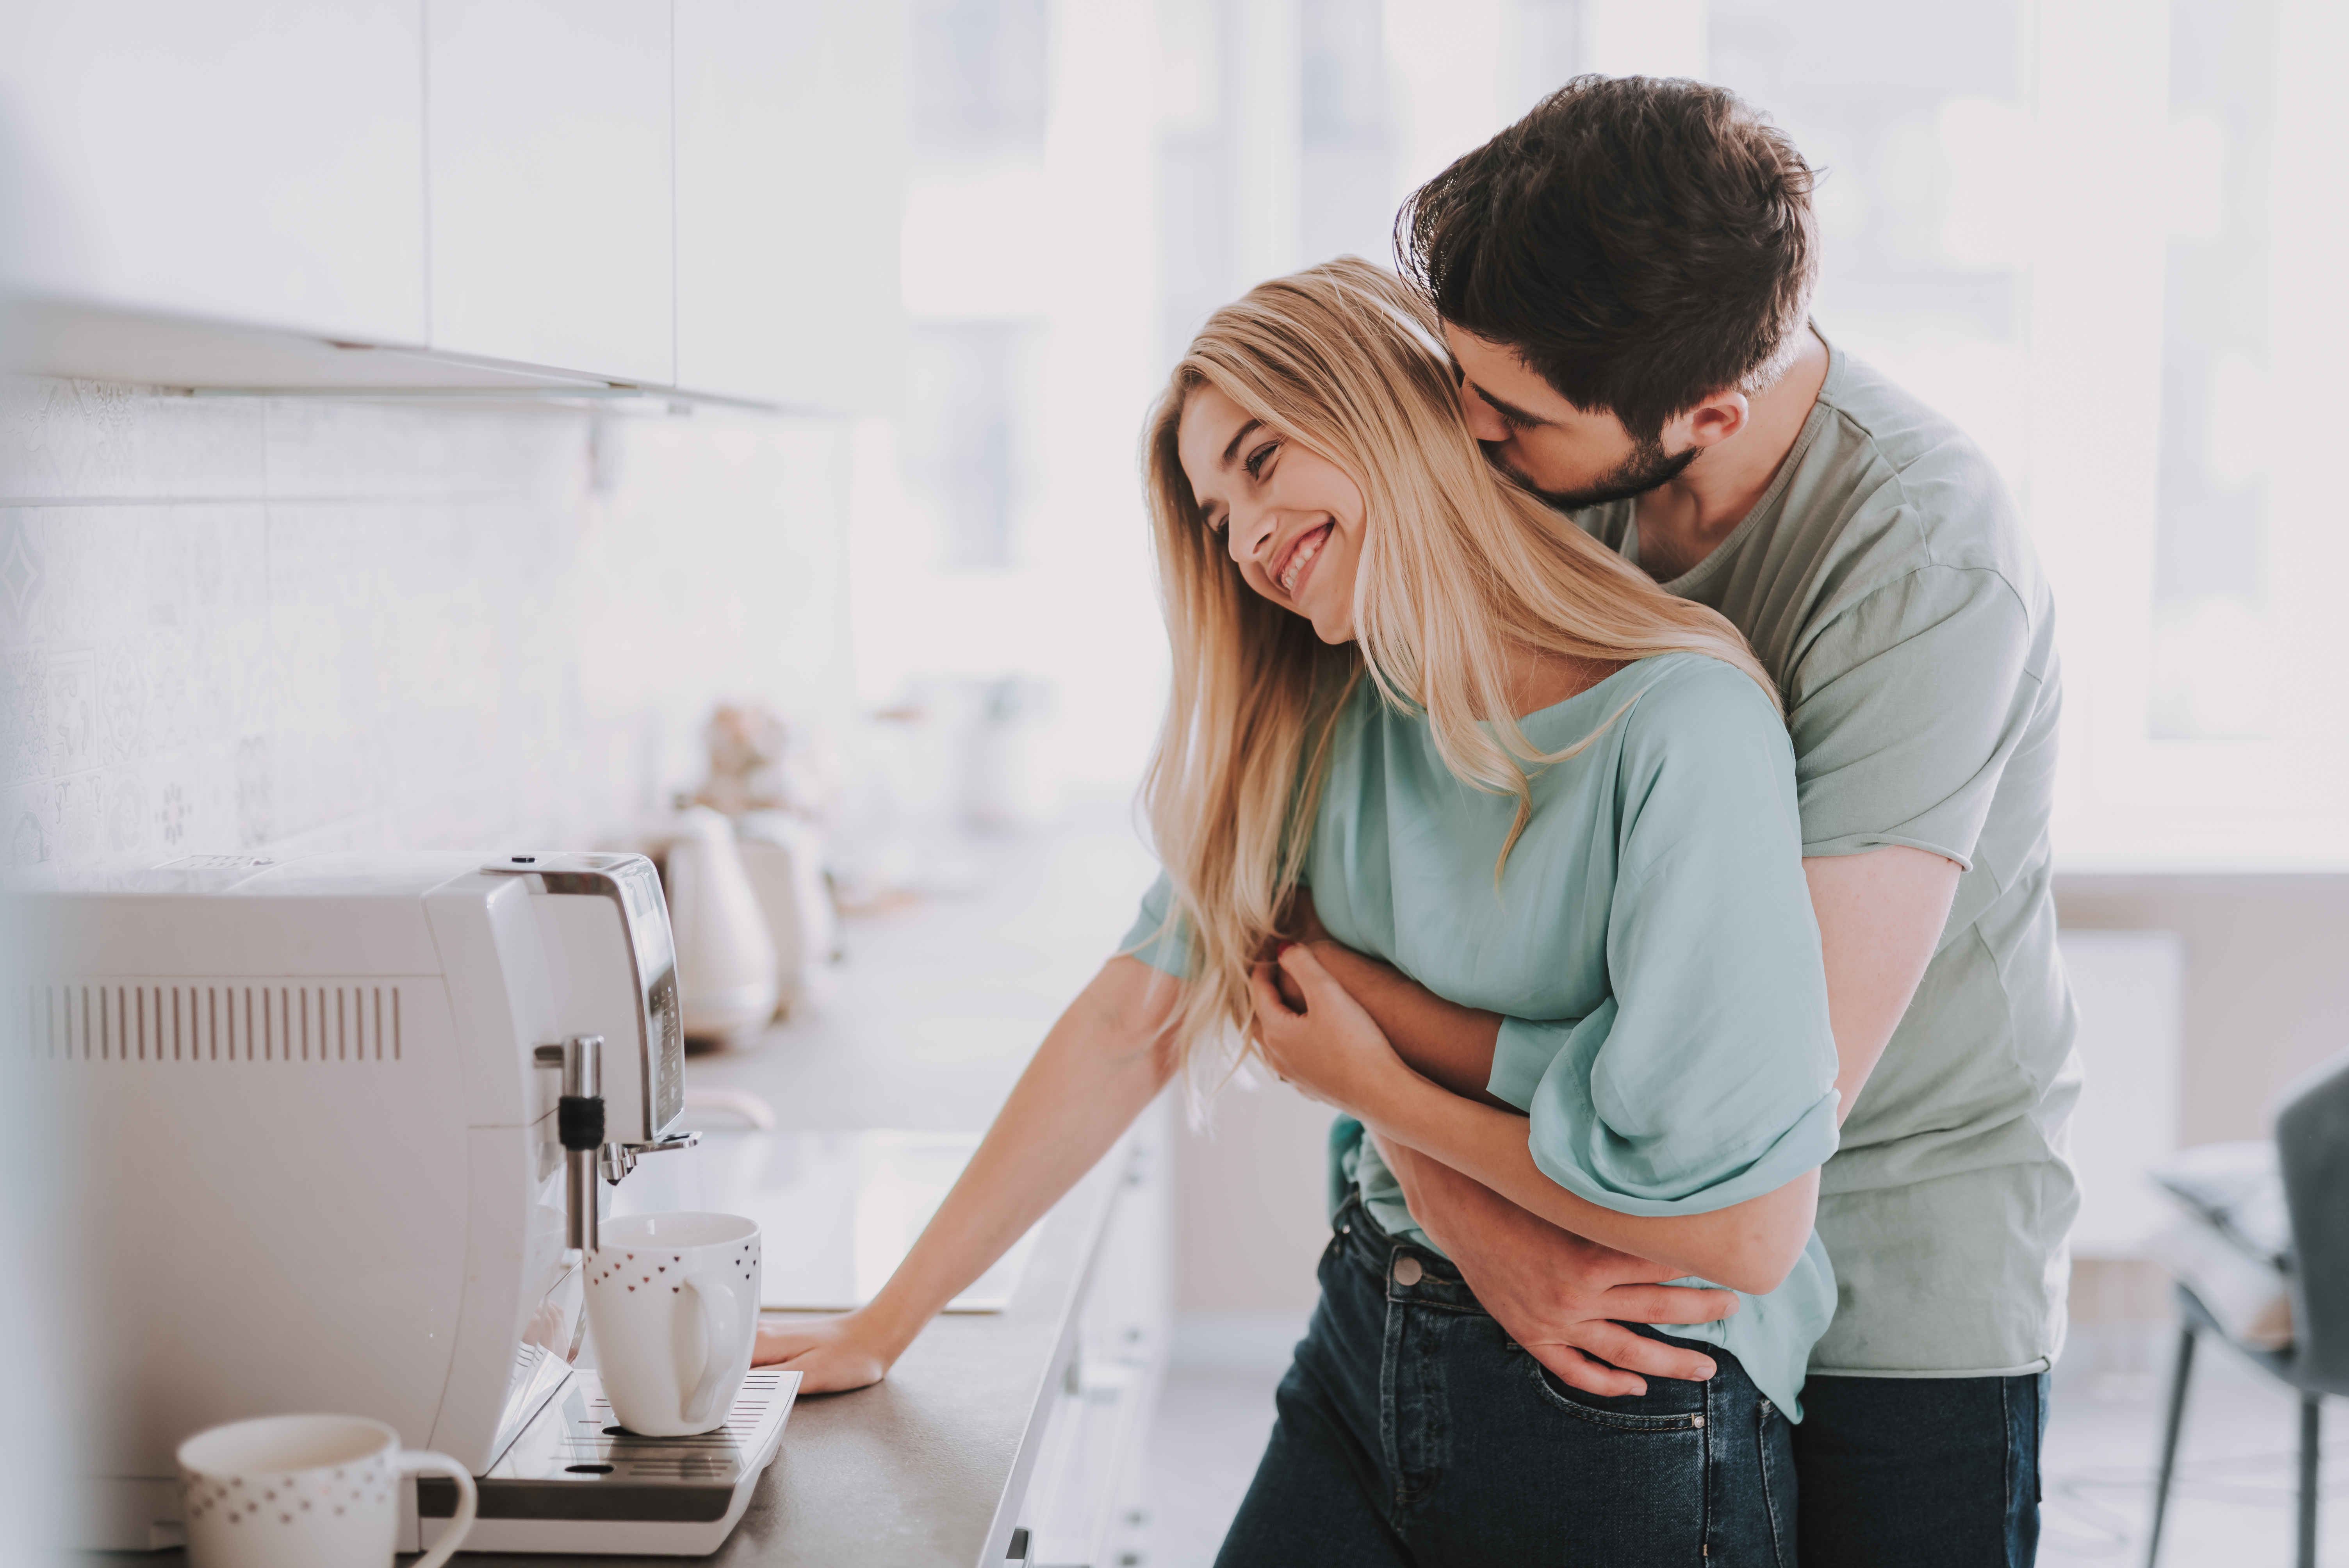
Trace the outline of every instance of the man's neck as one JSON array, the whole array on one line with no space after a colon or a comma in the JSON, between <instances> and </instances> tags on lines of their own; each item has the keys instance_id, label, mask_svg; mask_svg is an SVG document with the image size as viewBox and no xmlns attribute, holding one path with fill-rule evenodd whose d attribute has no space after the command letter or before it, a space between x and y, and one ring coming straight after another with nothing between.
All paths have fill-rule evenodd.
<instances>
[{"instance_id":1,"label":"man's neck","mask_svg":"<svg viewBox=\"0 0 2349 1568\"><path fill-rule=\"evenodd\" d=\"M1704 561L1760 502L1806 422L1829 370L1829 350L1814 330L1805 328L1803 347L1795 362L1770 389L1748 398L1748 420L1734 435L1709 448L1674 480L1638 498L1636 513L1640 566L1660 583L1675 579Z\"/></svg>"}]
</instances>

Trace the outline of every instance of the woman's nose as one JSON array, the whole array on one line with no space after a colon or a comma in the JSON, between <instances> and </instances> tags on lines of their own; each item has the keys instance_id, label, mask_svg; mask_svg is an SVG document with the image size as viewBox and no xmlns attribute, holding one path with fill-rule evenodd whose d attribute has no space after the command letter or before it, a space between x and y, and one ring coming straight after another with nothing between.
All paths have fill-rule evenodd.
<instances>
[{"instance_id":1,"label":"woman's nose","mask_svg":"<svg viewBox=\"0 0 2349 1568\"><path fill-rule=\"evenodd\" d=\"M1269 507L1247 513L1234 510L1226 529L1227 546L1235 562L1243 564L1257 559L1276 528L1277 520Z\"/></svg>"}]
</instances>

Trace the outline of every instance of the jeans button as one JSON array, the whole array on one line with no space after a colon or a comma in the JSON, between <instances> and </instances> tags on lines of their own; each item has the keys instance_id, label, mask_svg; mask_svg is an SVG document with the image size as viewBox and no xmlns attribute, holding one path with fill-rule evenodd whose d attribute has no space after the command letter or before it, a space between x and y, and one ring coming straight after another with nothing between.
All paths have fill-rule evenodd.
<instances>
[{"instance_id":1,"label":"jeans button","mask_svg":"<svg viewBox=\"0 0 2349 1568\"><path fill-rule=\"evenodd\" d=\"M1393 1279L1398 1284L1407 1287L1415 1285L1423 1279L1424 1270L1417 1259L1407 1255L1396 1261L1393 1269Z\"/></svg>"}]
</instances>

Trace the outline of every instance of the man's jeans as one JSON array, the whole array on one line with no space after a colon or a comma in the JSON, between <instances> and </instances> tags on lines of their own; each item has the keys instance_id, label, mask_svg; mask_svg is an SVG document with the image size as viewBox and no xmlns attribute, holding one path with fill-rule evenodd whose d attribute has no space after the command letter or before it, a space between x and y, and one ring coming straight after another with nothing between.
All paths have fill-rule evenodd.
<instances>
[{"instance_id":1,"label":"man's jeans","mask_svg":"<svg viewBox=\"0 0 2349 1568\"><path fill-rule=\"evenodd\" d=\"M1802 1391L1806 1419L1795 1431L1794 1449L1800 1478L1800 1553L1803 1568L2023 1568L2034 1562L2039 1530L2040 1455L2047 1412L2048 1377L2044 1374L1934 1380L1813 1376Z\"/></svg>"},{"instance_id":2,"label":"man's jeans","mask_svg":"<svg viewBox=\"0 0 2349 1568\"><path fill-rule=\"evenodd\" d=\"M1319 1267L1323 1295L1277 1397L1278 1424L1218 1559L1219 1568L1296 1568L1299 1565L1588 1564L1614 1568L1710 1563L1795 1568L1795 1497L1789 1424L1724 1351L1681 1340L1716 1360L1719 1374L1705 1383L1651 1378L1645 1396L1601 1399L1565 1387L1506 1336L1443 1258L1386 1237L1350 1202Z\"/></svg>"}]
</instances>

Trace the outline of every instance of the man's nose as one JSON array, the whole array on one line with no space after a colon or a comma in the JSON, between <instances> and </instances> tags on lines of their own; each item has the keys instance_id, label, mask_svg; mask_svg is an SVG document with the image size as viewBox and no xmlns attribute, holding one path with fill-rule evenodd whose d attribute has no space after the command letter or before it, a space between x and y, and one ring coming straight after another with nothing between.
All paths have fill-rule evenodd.
<instances>
[{"instance_id":1,"label":"man's nose","mask_svg":"<svg viewBox=\"0 0 2349 1568\"><path fill-rule=\"evenodd\" d=\"M1484 399L1472 385L1464 383L1460 389L1460 401L1465 422L1472 435L1481 442L1505 443L1512 433L1506 423Z\"/></svg>"}]
</instances>

